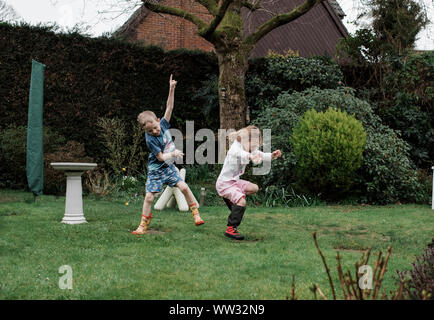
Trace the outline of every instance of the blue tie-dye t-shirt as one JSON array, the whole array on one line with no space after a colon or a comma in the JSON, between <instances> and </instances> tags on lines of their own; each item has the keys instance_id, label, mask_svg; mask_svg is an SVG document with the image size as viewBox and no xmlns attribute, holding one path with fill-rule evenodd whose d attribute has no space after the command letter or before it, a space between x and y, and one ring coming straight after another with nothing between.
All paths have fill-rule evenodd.
<instances>
[{"instance_id":1,"label":"blue tie-dye t-shirt","mask_svg":"<svg viewBox=\"0 0 434 320\"><path fill-rule=\"evenodd\" d=\"M159 152L166 153L171 152L175 150L175 146L170 133L169 129L170 125L164 117L160 121L161 132L158 137L145 133L146 139L146 143L150 151L148 159L148 172L153 171L168 167L168 166L174 162L174 159L169 159L165 161L160 161L155 157Z\"/></svg>"}]
</instances>

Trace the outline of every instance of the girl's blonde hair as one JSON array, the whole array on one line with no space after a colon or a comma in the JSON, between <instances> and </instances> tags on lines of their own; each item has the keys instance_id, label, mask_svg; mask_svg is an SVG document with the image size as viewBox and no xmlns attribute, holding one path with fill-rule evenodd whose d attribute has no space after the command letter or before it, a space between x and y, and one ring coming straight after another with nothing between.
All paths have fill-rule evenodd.
<instances>
[{"instance_id":1,"label":"girl's blonde hair","mask_svg":"<svg viewBox=\"0 0 434 320\"><path fill-rule=\"evenodd\" d=\"M228 135L229 145L231 145L236 139L238 142L245 141L251 141L252 137L252 132L256 132L257 130L257 134L259 146L261 146L263 141L262 142L262 137L261 132L259 128L253 125L249 125L249 126L243 128L237 131L229 133ZM248 140L243 140L246 139Z\"/></svg>"}]
</instances>

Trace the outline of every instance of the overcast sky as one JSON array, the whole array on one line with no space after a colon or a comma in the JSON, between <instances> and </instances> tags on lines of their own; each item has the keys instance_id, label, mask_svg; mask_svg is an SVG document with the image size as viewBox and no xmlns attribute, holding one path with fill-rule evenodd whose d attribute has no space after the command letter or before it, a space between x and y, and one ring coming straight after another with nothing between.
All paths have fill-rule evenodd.
<instances>
[{"instance_id":1,"label":"overcast sky","mask_svg":"<svg viewBox=\"0 0 434 320\"><path fill-rule=\"evenodd\" d=\"M115 30L125 22L134 11L136 7L131 5L121 12L120 8L115 4L126 0L2 0L14 8L16 12L23 20L32 24L54 22L64 27L72 27L77 24L88 26L87 33L97 37L105 32L111 32ZM416 49L425 50L434 50L434 7L433 0L423 0L428 11L428 17L431 22L429 26L419 34L419 39L416 43ZM349 32L352 33L358 28L352 23L358 14L359 0L337 0L347 15L343 21Z\"/></svg>"}]
</instances>

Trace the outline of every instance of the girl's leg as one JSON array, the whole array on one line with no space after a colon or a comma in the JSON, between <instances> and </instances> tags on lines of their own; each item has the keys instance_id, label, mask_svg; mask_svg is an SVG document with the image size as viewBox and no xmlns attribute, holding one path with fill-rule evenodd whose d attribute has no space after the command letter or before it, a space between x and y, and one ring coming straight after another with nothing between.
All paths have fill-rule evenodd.
<instances>
[{"instance_id":1,"label":"girl's leg","mask_svg":"<svg viewBox=\"0 0 434 320\"><path fill-rule=\"evenodd\" d=\"M239 186L238 190L234 190L237 194L241 193L245 195L237 200L236 203L231 205L231 213L228 218L227 228L225 234L228 237L238 240L244 239L243 235L239 234L237 228L240 224L243 218L246 208L246 195L249 195L257 193L259 188L256 184L246 181L241 181L241 185ZM245 186L243 188L242 185L244 182ZM241 191L244 190L244 192Z\"/></svg>"},{"instance_id":2,"label":"girl's leg","mask_svg":"<svg viewBox=\"0 0 434 320\"><path fill-rule=\"evenodd\" d=\"M227 228L225 232L225 236L238 240L243 240L244 236L239 233L237 229L237 228L240 224L243 218L246 208L246 204L245 197L242 197L237 203L232 205L230 214L228 217Z\"/></svg>"},{"instance_id":3,"label":"girl's leg","mask_svg":"<svg viewBox=\"0 0 434 320\"><path fill-rule=\"evenodd\" d=\"M204 222L200 216L198 208L193 195L190 189L187 184L183 181L179 181L176 185L184 195L194 218L196 226L204 224Z\"/></svg>"},{"instance_id":4,"label":"girl's leg","mask_svg":"<svg viewBox=\"0 0 434 320\"><path fill-rule=\"evenodd\" d=\"M254 184L255 183L248 182L248 183L245 188L245 195L249 195L257 193L259 189L258 185ZM232 208L233 203L228 199L224 197L223 198L230 211ZM246 202L245 198L242 198L236 203L237 205L245 207L246 206Z\"/></svg>"},{"instance_id":5,"label":"girl's leg","mask_svg":"<svg viewBox=\"0 0 434 320\"><path fill-rule=\"evenodd\" d=\"M246 186L245 191L246 195L249 195L257 193L259 189L258 185L254 184L255 183L248 182L248 184Z\"/></svg>"},{"instance_id":6,"label":"girl's leg","mask_svg":"<svg viewBox=\"0 0 434 320\"><path fill-rule=\"evenodd\" d=\"M147 228L149 225L152 218L151 208L153 200L154 200L155 194L151 192L147 192L145 196L144 202L142 210L142 216L141 221L138 227L135 231L132 232L132 234L142 234L146 233Z\"/></svg>"}]
</instances>

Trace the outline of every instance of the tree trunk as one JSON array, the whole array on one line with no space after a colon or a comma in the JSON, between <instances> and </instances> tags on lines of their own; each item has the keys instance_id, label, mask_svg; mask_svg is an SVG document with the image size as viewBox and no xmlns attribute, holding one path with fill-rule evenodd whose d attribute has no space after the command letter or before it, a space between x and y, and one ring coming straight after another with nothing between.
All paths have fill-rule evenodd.
<instances>
[{"instance_id":1,"label":"tree trunk","mask_svg":"<svg viewBox=\"0 0 434 320\"><path fill-rule=\"evenodd\" d=\"M238 130L246 125L246 109L247 109L245 93L245 76L248 66L248 60L247 55L239 51L242 50L221 51L217 50L217 54L219 66L219 79L218 83L219 97L219 106L220 128L225 129L233 129Z\"/></svg>"}]
</instances>

